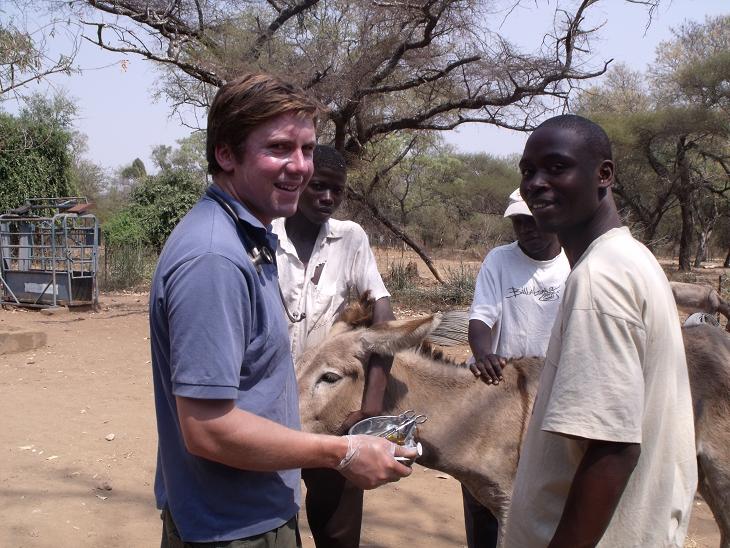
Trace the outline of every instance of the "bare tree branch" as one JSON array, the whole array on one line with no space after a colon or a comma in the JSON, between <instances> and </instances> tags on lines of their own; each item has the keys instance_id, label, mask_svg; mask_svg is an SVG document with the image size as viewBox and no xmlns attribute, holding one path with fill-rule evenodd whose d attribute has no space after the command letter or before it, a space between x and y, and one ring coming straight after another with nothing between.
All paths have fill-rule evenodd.
<instances>
[{"instance_id":1,"label":"bare tree branch","mask_svg":"<svg viewBox=\"0 0 730 548\"><path fill-rule=\"evenodd\" d=\"M388 164L384 167L376 171L376 173L373 177L369 185L367 185L367 190L366 195L371 195L383 178L402 161L405 156L409 153L416 142L418 136L414 136L398 155Z\"/></svg>"},{"instance_id":2,"label":"bare tree branch","mask_svg":"<svg viewBox=\"0 0 730 548\"><path fill-rule=\"evenodd\" d=\"M103 36L103 30L108 27L102 23L92 23L83 21L87 25L94 25L97 27L96 40L83 36L86 40L97 45L106 50L121 53L135 54L160 63L173 65L189 75L203 82L219 87L225 82L215 74L204 70L198 66L182 61L177 58L172 59L158 55L143 47L118 47L112 46L104 41Z\"/></svg>"},{"instance_id":3,"label":"bare tree branch","mask_svg":"<svg viewBox=\"0 0 730 548\"><path fill-rule=\"evenodd\" d=\"M298 15L317 4L320 0L305 0L294 5L289 8L283 9L278 8L279 15L269 24L264 32L260 34L249 53L251 58L256 59L260 56L263 46L279 28L285 24L288 20Z\"/></svg>"},{"instance_id":4,"label":"bare tree branch","mask_svg":"<svg viewBox=\"0 0 730 548\"><path fill-rule=\"evenodd\" d=\"M439 283L444 283L443 279L428 253L419 245L402 229L389 219L380 211L378 207L364 196L347 186L347 193L348 197L364 205L371 213L374 217L400 239L415 251L424 262Z\"/></svg>"},{"instance_id":5,"label":"bare tree branch","mask_svg":"<svg viewBox=\"0 0 730 548\"><path fill-rule=\"evenodd\" d=\"M366 95L378 93L384 94L411 89L429 82L434 82L444 77L454 70L467 64L481 60L481 56L471 56L450 63L442 69L436 70L431 70L429 76L420 75L413 79L389 86L373 87L365 87L361 89L362 95Z\"/></svg>"},{"instance_id":6,"label":"bare tree branch","mask_svg":"<svg viewBox=\"0 0 730 548\"><path fill-rule=\"evenodd\" d=\"M35 28L29 27L27 21L17 22L13 16L0 22L0 99L12 94L16 96L20 95L22 88L32 82L38 82L54 74L63 73L69 74L75 70L73 64L79 48L79 38L76 27L54 19ZM52 57L49 51L48 39L60 30L67 36L69 44L65 53Z\"/></svg>"}]
</instances>

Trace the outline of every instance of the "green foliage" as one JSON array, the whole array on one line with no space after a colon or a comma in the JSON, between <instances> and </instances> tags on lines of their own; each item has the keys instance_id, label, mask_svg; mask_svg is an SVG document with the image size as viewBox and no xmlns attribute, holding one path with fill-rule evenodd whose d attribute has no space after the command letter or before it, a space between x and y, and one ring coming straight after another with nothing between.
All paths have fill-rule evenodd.
<instances>
[{"instance_id":1,"label":"green foliage","mask_svg":"<svg viewBox=\"0 0 730 548\"><path fill-rule=\"evenodd\" d=\"M204 189L205 183L186 172L176 170L163 172L157 175L145 177L132 188L129 205L109 220L103 227L107 245L117 245L142 243L150 246L159 252L168 236L179 221L199 199Z\"/></svg>"},{"instance_id":2,"label":"green foliage","mask_svg":"<svg viewBox=\"0 0 730 548\"><path fill-rule=\"evenodd\" d=\"M682 270L690 269L691 248L697 241L696 259L697 265L707 253L706 245L711 238L723 245L726 228L718 212L727 211L730 200L730 127L727 116L730 105L730 90L728 77L730 66L730 16L720 16L701 23L689 22L674 30L674 38L657 47L657 59L646 75L619 66L610 71L603 85L584 91L576 102L577 112L601 123L611 139L617 168L614 190L623 213L638 235L651 249L668 241L679 244L679 265Z\"/></svg>"},{"instance_id":3,"label":"green foliage","mask_svg":"<svg viewBox=\"0 0 730 548\"><path fill-rule=\"evenodd\" d=\"M204 131L198 131L185 138L177 140L177 149L167 145L159 145L155 147L152 152L152 157L154 162L161 171L166 171L175 170L186 171L201 179L205 179L207 171L206 146L206 136Z\"/></svg>"},{"instance_id":4,"label":"green foliage","mask_svg":"<svg viewBox=\"0 0 730 548\"><path fill-rule=\"evenodd\" d=\"M421 135L416 138L401 135L390 137L368 147L363 161L351 166L348 183L356 193L370 203L375 203L382 216L386 217L427 249L446 247L462 249L469 248L479 250L479 256L486 247L510 238L512 233L511 225L501 222L508 195L520 185L516 158L499 158L486 154L458 154L442 143L439 137ZM371 232L379 231L383 234L382 227L374 226L368 208L358 209L358 204L350 203L347 214L366 225ZM392 165L402 155L401 161Z\"/></svg>"},{"instance_id":5,"label":"green foliage","mask_svg":"<svg viewBox=\"0 0 730 548\"><path fill-rule=\"evenodd\" d=\"M51 74L62 72L68 74L72 72L72 64L79 42L67 32L66 35L71 38L71 45L68 49L68 54L59 54L53 51L49 43L59 27L63 27L66 32L70 22L51 18L43 21L40 28L32 15L23 13L27 3L30 8L30 2L0 2L0 101L12 94L20 96L23 87L31 83L36 83Z\"/></svg>"},{"instance_id":6,"label":"green foliage","mask_svg":"<svg viewBox=\"0 0 730 548\"><path fill-rule=\"evenodd\" d=\"M730 51L721 51L689 66L684 66L677 71L676 80L679 87L687 96L704 105L721 105L726 108L730 106Z\"/></svg>"},{"instance_id":7,"label":"green foliage","mask_svg":"<svg viewBox=\"0 0 730 548\"><path fill-rule=\"evenodd\" d=\"M140 180L147 176L146 168L143 162L140 158L135 158L132 164L122 169L120 174L123 178L135 180Z\"/></svg>"},{"instance_id":8,"label":"green foliage","mask_svg":"<svg viewBox=\"0 0 730 548\"><path fill-rule=\"evenodd\" d=\"M206 185L204 143L204 134L197 133L192 136L178 141L179 148L161 145L153 149L153 161L160 170L158 174L149 176L142 161L137 159L119 174L122 184L111 188L104 194L102 202L105 207L102 217L109 217L102 225L106 246L105 287L111 288L128 287L140 284L149 278L157 256L169 235L180 220L199 199Z\"/></svg>"},{"instance_id":9,"label":"green foliage","mask_svg":"<svg viewBox=\"0 0 730 548\"><path fill-rule=\"evenodd\" d=\"M75 106L67 100L62 98L45 99L34 95L18 116L0 112L0 211L17 207L32 197L66 196L75 194L71 170L72 163L71 148L73 133L69 123L75 111Z\"/></svg>"},{"instance_id":10,"label":"green foliage","mask_svg":"<svg viewBox=\"0 0 730 548\"><path fill-rule=\"evenodd\" d=\"M90 161L83 158L77 158L72 162L71 171L71 178L73 186L77 191L80 196L84 196L98 206L102 195L102 189L106 176L104 169L100 166ZM98 208L96 214L98 215Z\"/></svg>"},{"instance_id":11,"label":"green foliage","mask_svg":"<svg viewBox=\"0 0 730 548\"><path fill-rule=\"evenodd\" d=\"M103 227L104 243L107 248L115 248L133 244L139 245L146 241L146 230L144 225L138 208L130 206L116 214L108 221L104 223Z\"/></svg>"}]
</instances>

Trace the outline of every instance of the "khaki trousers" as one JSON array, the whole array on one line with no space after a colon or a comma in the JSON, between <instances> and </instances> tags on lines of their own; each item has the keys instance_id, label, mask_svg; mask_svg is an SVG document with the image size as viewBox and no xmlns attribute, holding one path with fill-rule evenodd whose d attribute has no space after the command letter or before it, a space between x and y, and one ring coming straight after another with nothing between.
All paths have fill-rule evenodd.
<instances>
[{"instance_id":1,"label":"khaki trousers","mask_svg":"<svg viewBox=\"0 0 730 548\"><path fill-rule=\"evenodd\" d=\"M301 548L301 542L296 520L296 516L283 525L271 531L251 537L229 541L194 543L182 541L178 533L177 528L167 507L162 513L161 517L163 524L161 548Z\"/></svg>"}]
</instances>

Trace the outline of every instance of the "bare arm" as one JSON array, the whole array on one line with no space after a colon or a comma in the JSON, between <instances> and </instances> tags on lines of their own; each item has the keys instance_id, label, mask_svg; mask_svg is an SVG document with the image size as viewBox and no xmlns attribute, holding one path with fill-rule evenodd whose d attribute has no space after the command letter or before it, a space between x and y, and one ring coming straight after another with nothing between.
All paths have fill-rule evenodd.
<instances>
[{"instance_id":1,"label":"bare arm","mask_svg":"<svg viewBox=\"0 0 730 548\"><path fill-rule=\"evenodd\" d=\"M352 425L361 420L368 417L379 415L383 412L383 403L389 375L393 360L393 356L374 354L370 358L367 369L365 386L360 410L350 413L340 429L341 432L346 432ZM375 302L373 314L373 326L378 324L395 319L389 298L384 296Z\"/></svg>"},{"instance_id":2,"label":"bare arm","mask_svg":"<svg viewBox=\"0 0 730 548\"><path fill-rule=\"evenodd\" d=\"M324 467L335 468L348 452L348 438L307 433L289 429L277 423L237 408L232 400L210 400L176 397L181 428L187 449L192 454L236 468L257 471L271 471L307 467ZM410 475L410 469L393 459L392 444L381 438L362 436L360 442L365 442L357 459L343 474L361 488L371 488ZM396 456L404 455L414 457L414 451L401 447L395 447Z\"/></svg>"},{"instance_id":3,"label":"bare arm","mask_svg":"<svg viewBox=\"0 0 730 548\"><path fill-rule=\"evenodd\" d=\"M503 380L502 369L507 360L491 352L492 342L492 329L481 320L473 319L469 321L468 334L469 344L473 355L475 359L475 363L470 366L471 371L476 376L480 377L487 384L499 384L499 381Z\"/></svg>"},{"instance_id":4,"label":"bare arm","mask_svg":"<svg viewBox=\"0 0 730 548\"><path fill-rule=\"evenodd\" d=\"M572 483L561 519L548 548L578 548L595 546L601 539L609 523L629 479L638 461L641 451L640 444L609 442L590 440L588 448L579 465Z\"/></svg>"},{"instance_id":5,"label":"bare arm","mask_svg":"<svg viewBox=\"0 0 730 548\"><path fill-rule=\"evenodd\" d=\"M384 394L387 385L388 377L393 361L393 356L373 354L369 361L366 381L361 408L362 412L368 416L373 416L382 412ZM388 297L384 297L375 301L373 316L373 325L377 325L384 322L394 320L395 318L390 301Z\"/></svg>"}]
</instances>

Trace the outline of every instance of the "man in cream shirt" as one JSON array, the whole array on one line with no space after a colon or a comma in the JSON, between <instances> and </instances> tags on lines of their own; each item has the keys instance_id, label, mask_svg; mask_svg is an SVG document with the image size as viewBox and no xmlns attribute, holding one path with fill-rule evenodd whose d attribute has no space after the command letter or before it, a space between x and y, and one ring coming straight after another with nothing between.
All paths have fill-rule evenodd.
<instances>
[{"instance_id":1,"label":"man in cream shirt","mask_svg":"<svg viewBox=\"0 0 730 548\"><path fill-rule=\"evenodd\" d=\"M532 415L521 454L505 536L505 546L512 548L600 546L610 548L683 547L697 481L692 404L683 344L676 308L667 279L653 255L622 226L611 192L614 172L609 140L599 126L580 116L564 115L546 121L529 137L520 163L522 193L540 229L557 233L572 268L552 333Z\"/></svg>"}]
</instances>

